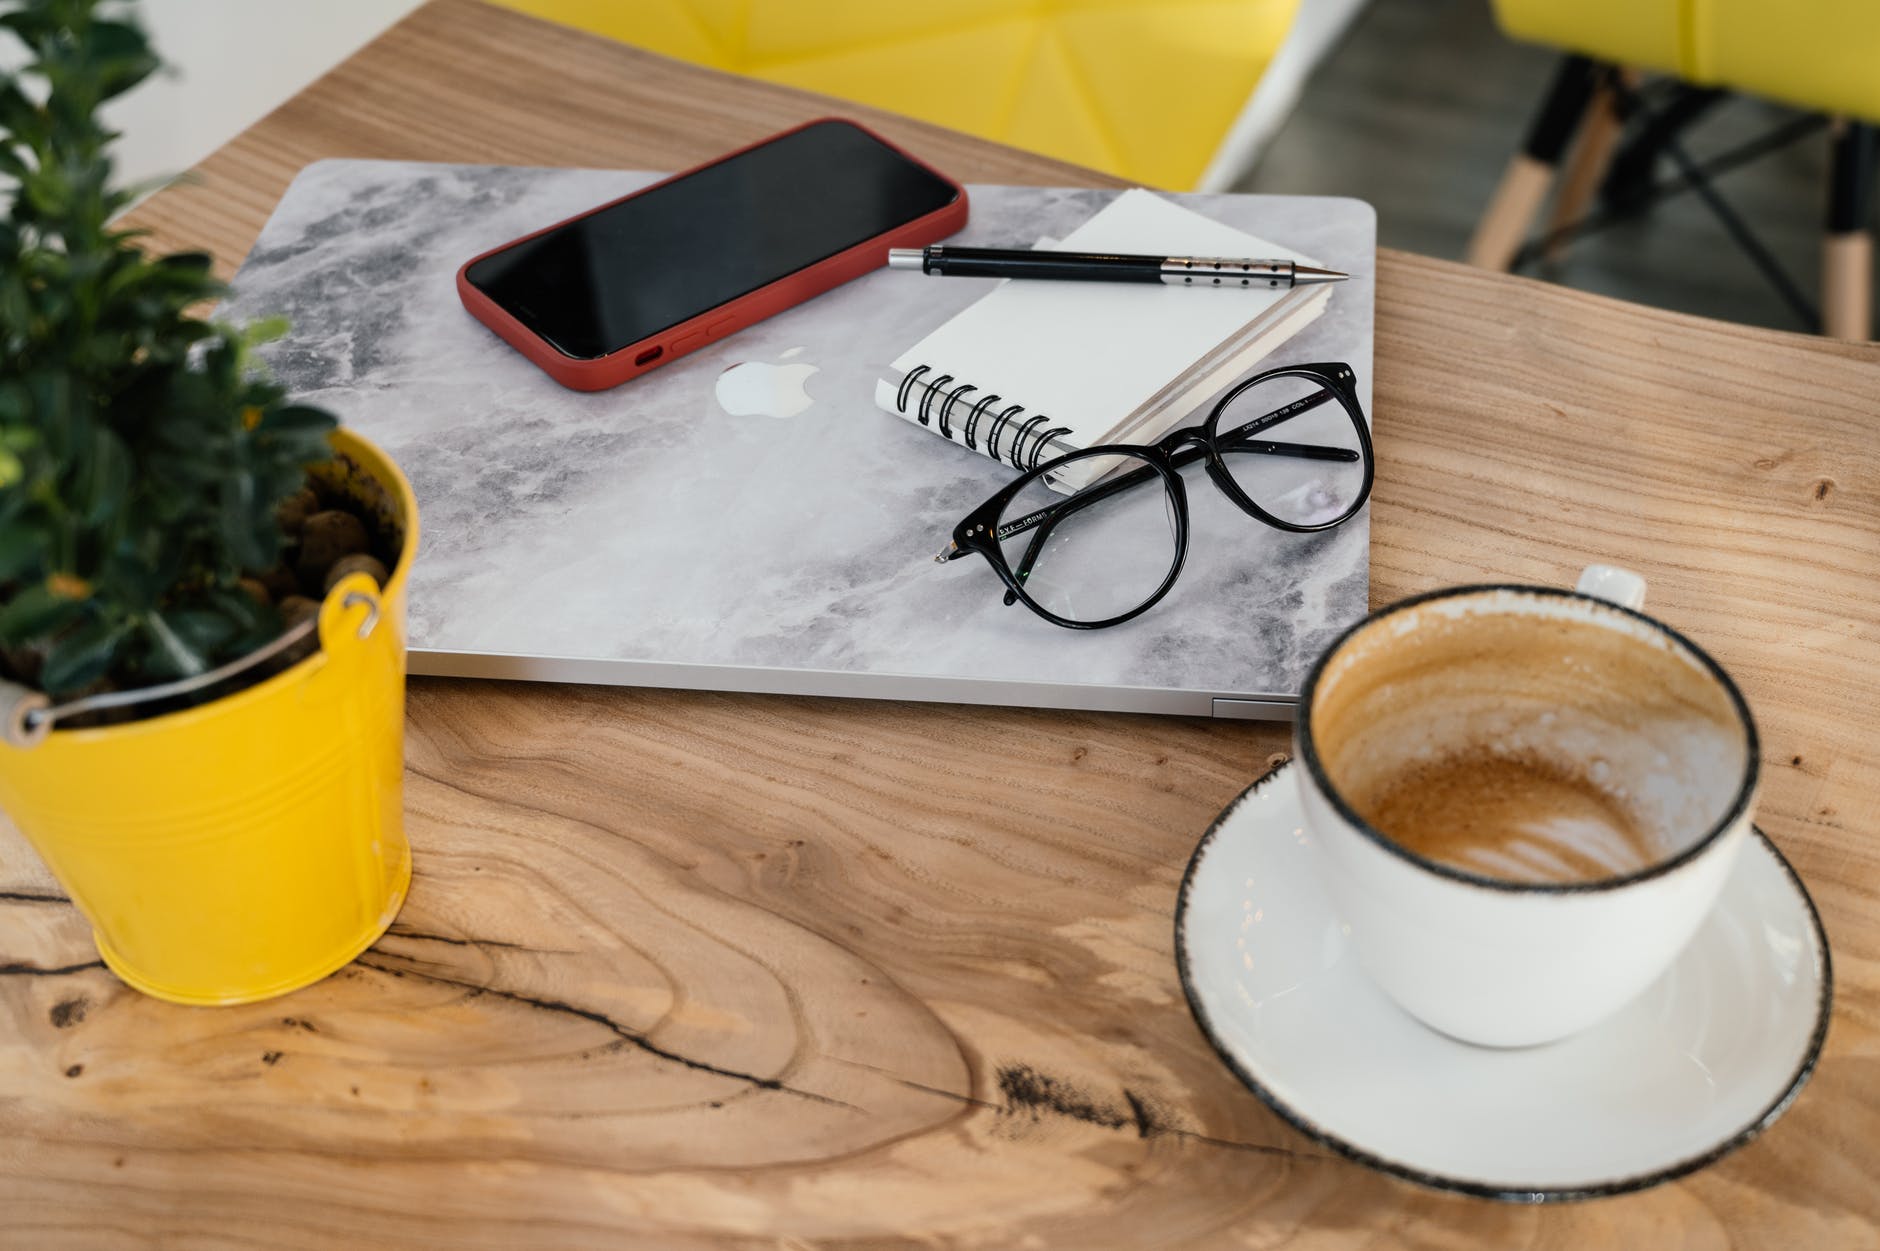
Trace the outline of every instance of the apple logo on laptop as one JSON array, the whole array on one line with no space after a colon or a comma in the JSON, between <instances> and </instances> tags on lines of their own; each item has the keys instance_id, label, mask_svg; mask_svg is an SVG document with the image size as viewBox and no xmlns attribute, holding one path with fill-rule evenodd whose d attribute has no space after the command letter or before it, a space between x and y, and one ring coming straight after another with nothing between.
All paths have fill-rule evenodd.
<instances>
[{"instance_id":1,"label":"apple logo on laptop","mask_svg":"<svg viewBox=\"0 0 1880 1251\"><path fill-rule=\"evenodd\" d=\"M715 397L722 410L733 416L767 416L775 418L792 418L804 412L813 402L805 387L806 380L818 371L818 367L807 363L789 360L804 350L798 346L782 353L777 363L752 360L734 364L720 373L715 385Z\"/></svg>"}]
</instances>

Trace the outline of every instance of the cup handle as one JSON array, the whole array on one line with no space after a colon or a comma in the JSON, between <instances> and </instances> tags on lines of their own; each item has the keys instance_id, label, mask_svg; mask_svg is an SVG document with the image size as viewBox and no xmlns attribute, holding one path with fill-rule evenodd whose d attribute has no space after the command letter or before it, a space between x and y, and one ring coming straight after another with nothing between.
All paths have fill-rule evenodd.
<instances>
[{"instance_id":1,"label":"cup handle","mask_svg":"<svg viewBox=\"0 0 1880 1251\"><path fill-rule=\"evenodd\" d=\"M1645 600L1646 584L1642 577L1628 570L1609 565L1596 564L1585 567L1575 588L1579 593L1602 599L1619 606L1636 611L1641 609Z\"/></svg>"}]
</instances>

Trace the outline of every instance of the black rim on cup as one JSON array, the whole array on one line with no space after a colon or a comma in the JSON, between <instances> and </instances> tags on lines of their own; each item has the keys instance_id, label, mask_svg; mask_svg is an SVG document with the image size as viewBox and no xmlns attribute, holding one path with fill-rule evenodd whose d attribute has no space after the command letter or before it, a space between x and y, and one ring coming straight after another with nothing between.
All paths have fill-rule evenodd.
<instances>
[{"instance_id":1,"label":"black rim on cup","mask_svg":"<svg viewBox=\"0 0 1880 1251\"><path fill-rule=\"evenodd\" d=\"M1303 684L1297 711L1298 755L1317 786L1341 817L1380 848L1432 874L1485 889L1530 894L1577 894L1612 890L1666 874L1695 859L1744 817L1752 801L1760 768L1760 744L1754 719L1738 687L1717 662L1683 634L1650 616L1599 597L1568 589L1512 584L1478 584L1439 589L1405 599L1372 614L1344 631L1314 663ZM1355 637L1392 616L1438 600L1493 594L1509 594L1585 602L1597 609L1637 621L1664 636L1700 664L1726 692L1745 734L1745 765L1736 793L1726 810L1703 836L1672 856L1631 873L1587 881L1535 883L1496 878L1447 865L1411 851L1377 830L1360 816L1330 780L1317 751L1312 732L1312 708L1318 686L1331 660Z\"/></svg>"}]
</instances>

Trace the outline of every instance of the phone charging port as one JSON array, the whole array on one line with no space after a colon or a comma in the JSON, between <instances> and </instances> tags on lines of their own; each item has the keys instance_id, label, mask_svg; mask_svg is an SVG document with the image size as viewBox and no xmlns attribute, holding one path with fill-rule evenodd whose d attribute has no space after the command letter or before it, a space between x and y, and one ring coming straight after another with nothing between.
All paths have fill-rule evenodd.
<instances>
[{"instance_id":1,"label":"phone charging port","mask_svg":"<svg viewBox=\"0 0 1880 1251\"><path fill-rule=\"evenodd\" d=\"M656 346L642 352L635 357L635 366L642 366L650 364L660 358L663 353L663 346Z\"/></svg>"}]
</instances>

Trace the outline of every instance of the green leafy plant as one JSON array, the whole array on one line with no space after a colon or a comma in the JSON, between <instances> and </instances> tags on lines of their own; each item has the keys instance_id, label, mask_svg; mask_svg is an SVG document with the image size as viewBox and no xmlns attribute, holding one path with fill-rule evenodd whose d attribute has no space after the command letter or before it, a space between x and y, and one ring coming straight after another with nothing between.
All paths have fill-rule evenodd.
<instances>
[{"instance_id":1,"label":"green leafy plant","mask_svg":"<svg viewBox=\"0 0 1880 1251\"><path fill-rule=\"evenodd\" d=\"M251 362L250 347L275 326L236 330L193 312L222 291L205 253L152 256L138 243L142 233L111 225L137 192L114 185L100 106L144 81L159 65L143 31L110 0L28 0L0 9L0 26L25 45L27 63L0 78L0 199L11 197L0 238L0 650L13 677L57 696L107 684L127 689L202 672L279 634L277 612L236 586L243 573L276 565L285 542L274 512L302 484L306 465L329 458L330 414L289 401Z\"/></svg>"}]
</instances>

